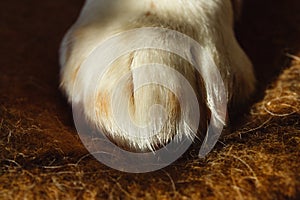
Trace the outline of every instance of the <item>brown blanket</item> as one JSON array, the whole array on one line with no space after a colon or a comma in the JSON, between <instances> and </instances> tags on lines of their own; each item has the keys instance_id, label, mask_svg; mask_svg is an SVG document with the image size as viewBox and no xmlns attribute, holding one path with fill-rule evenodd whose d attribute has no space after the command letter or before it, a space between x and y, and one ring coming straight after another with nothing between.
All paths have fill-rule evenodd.
<instances>
[{"instance_id":1,"label":"brown blanket","mask_svg":"<svg viewBox=\"0 0 300 200\"><path fill-rule=\"evenodd\" d=\"M258 91L247 113L232 119L233 126L229 134L223 136L220 142L205 159L197 159L192 152L164 170L146 174L126 174L108 168L91 157L81 143L72 122L72 112L58 89L59 68L58 63L58 47L62 36L75 19L84 0L25 0L1 1L0 10L0 159L0 199L87 199L171 199L300 199L300 22L300 0L281 1L265 0L247 0L242 19L236 29L238 38L254 64L258 81Z\"/></svg>"}]
</instances>

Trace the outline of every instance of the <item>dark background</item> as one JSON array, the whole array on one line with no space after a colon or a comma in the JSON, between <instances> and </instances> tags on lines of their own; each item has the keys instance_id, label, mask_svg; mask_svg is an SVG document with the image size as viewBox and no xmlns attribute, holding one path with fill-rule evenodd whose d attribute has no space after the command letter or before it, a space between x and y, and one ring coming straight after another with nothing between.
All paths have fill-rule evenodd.
<instances>
[{"instance_id":1,"label":"dark background","mask_svg":"<svg viewBox=\"0 0 300 200\"><path fill-rule=\"evenodd\" d=\"M0 2L0 156L0 199L34 199L52 199L56 198L63 199L75 198L84 199L132 199L139 198L154 199L173 198L188 199L192 198L225 199L243 198L268 199L300 199L300 99L300 68L299 64L300 46L300 1L296 0L279 1L263 0L247 0L242 18L236 27L237 36L242 46L253 62L258 80L258 89L249 113L238 117L240 123L233 128L233 132L223 138L212 153L205 159L198 159L188 155L164 170L147 174L126 174L107 168L89 156L79 139L73 126L71 110L58 89L59 76L58 53L59 44L64 34L76 18L83 3L83 0L55 0L51 1L31 0Z\"/></svg>"}]
</instances>

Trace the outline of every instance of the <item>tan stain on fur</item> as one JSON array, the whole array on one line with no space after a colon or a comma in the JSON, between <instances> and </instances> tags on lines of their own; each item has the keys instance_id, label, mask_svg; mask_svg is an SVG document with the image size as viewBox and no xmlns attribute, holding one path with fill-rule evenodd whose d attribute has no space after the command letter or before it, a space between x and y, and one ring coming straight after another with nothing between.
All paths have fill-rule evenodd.
<instances>
[{"instance_id":1,"label":"tan stain on fur","mask_svg":"<svg viewBox=\"0 0 300 200\"><path fill-rule=\"evenodd\" d=\"M135 92L134 90L133 77L131 72L131 76L128 85L129 83L129 87L125 87L128 88L129 88L130 100L130 105L128 106L132 105L132 109L131 109L134 114L135 110L135 105L134 107L135 103L134 92ZM134 52L133 52L128 56L130 57L129 60L128 67L129 67L128 71L132 70L130 68L132 65L134 57Z\"/></svg>"},{"instance_id":2,"label":"tan stain on fur","mask_svg":"<svg viewBox=\"0 0 300 200\"><path fill-rule=\"evenodd\" d=\"M152 14L150 11L149 11L145 13L145 16L148 17Z\"/></svg>"},{"instance_id":3,"label":"tan stain on fur","mask_svg":"<svg viewBox=\"0 0 300 200\"><path fill-rule=\"evenodd\" d=\"M75 83L79 69L81 68L79 67L77 67L71 77L73 77L71 79L72 83Z\"/></svg>"},{"instance_id":4,"label":"tan stain on fur","mask_svg":"<svg viewBox=\"0 0 300 200\"><path fill-rule=\"evenodd\" d=\"M57 81L58 66L53 66L57 58L57 46L66 27L74 20L81 5L77 1L71 4L68 0L54 1L33 0L31 5L24 1L3 1L0 10L3 15L1 34L2 42L5 57L1 58L0 90L0 199L101 199L218 199L222 200L235 199L246 199L283 200L300 198L300 129L299 125L300 111L299 103L300 89L300 63L294 59L293 63L287 62L291 59L282 53L288 48L289 53L299 60L299 8L300 4L298 0L284 1L250 0L249 11L243 21L249 23L242 26L244 32L241 39L254 60L260 76L260 84L268 81L268 87L262 89L263 95L245 116L239 116L238 120L242 120L242 124L234 128L230 134L222 139L214 150L206 159L198 159L187 154L179 161L161 171L145 174L129 174L110 169L99 163L87 152L80 141L72 123L72 115L57 89ZM280 77L270 75L279 68ZM38 27L38 37L44 41L36 40ZM29 22L24 24L24 15ZM64 7L64 12L57 11ZM252 35L257 31L260 35ZM17 10L17 14L11 15ZM270 79L274 80L269 84Z\"/></svg>"},{"instance_id":5,"label":"tan stain on fur","mask_svg":"<svg viewBox=\"0 0 300 200\"><path fill-rule=\"evenodd\" d=\"M156 7L155 3L152 1L150 5L151 9L155 9Z\"/></svg>"},{"instance_id":6,"label":"tan stain on fur","mask_svg":"<svg viewBox=\"0 0 300 200\"><path fill-rule=\"evenodd\" d=\"M104 117L108 118L111 114L111 109L110 96L108 92L106 91L99 93L97 97L97 101L95 102L97 102L95 106L97 106L94 108L98 110L97 111L98 116L103 115L103 117Z\"/></svg>"}]
</instances>

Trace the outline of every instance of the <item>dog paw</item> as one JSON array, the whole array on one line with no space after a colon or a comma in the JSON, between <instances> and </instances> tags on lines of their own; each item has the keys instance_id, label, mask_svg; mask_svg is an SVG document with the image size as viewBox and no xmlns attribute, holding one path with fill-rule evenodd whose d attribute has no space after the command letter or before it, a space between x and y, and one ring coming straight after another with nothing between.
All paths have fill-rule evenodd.
<instances>
[{"instance_id":1,"label":"dog paw","mask_svg":"<svg viewBox=\"0 0 300 200\"><path fill-rule=\"evenodd\" d=\"M81 103L87 120L99 129L118 145L136 151L143 151L154 150L168 143L177 136L178 140L185 137L192 139L207 128L208 121L214 116L222 123L226 122L218 116L224 115L223 105L217 105L225 99L232 107L245 102L253 92L255 87L255 80L251 63L248 58L235 39L233 28L233 8L230 0L202 1L190 1L186 3L179 1L159 0L137 2L129 0L127 2L87 1L78 20L65 36L61 49L61 85L71 103ZM112 38L117 37L128 31L146 28L150 30L156 28L161 29L156 36L150 31L143 31L144 35L135 37L129 36L111 43L105 43ZM119 48L132 46L137 40L141 40L141 47L119 55ZM147 47L141 38L149 45L153 44L164 45L168 47L155 49ZM102 65L108 57L115 57L106 67ZM181 45L182 41L195 41L195 46L188 42ZM101 52L95 50L102 45ZM175 32L183 35L184 37L178 36ZM182 38L191 38L188 40L182 40ZM197 64L202 65L198 69ZM194 47L198 45L200 49ZM216 65L217 73L214 68Z\"/></svg>"}]
</instances>

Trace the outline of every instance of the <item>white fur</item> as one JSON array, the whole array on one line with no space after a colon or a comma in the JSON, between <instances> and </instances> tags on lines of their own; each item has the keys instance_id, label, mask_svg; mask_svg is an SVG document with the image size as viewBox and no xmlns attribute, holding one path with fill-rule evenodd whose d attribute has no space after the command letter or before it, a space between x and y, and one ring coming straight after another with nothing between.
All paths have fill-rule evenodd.
<instances>
[{"instance_id":1,"label":"white fur","mask_svg":"<svg viewBox=\"0 0 300 200\"><path fill-rule=\"evenodd\" d=\"M182 116L178 110L178 102L172 92L161 86L151 85L141 88L132 94L139 79L143 79L153 73L150 69L141 76L136 77L134 73L124 86L125 96L132 96L134 103L125 101L120 103L121 110L129 110L131 120L140 126L149 126L148 132L155 129L162 122L158 116L158 121L152 121L149 117L149 110L153 104L159 104L165 108L167 120L160 133L154 137L142 138L143 133L134 133L126 134L114 120L113 112L108 100L118 85L116 81L123 75L144 64L151 63L159 63L172 67L184 75L199 96L205 90L199 86L195 72L187 62L175 55L157 50L145 50L134 52L129 55L124 55L114 62L102 81L97 87L99 91L99 96L88 101L84 101L82 96L74 97L80 93L86 94L86 84L91 79L87 75L94 72L78 73L82 64L98 45L113 35L121 32L141 27L162 27L170 29L174 29L191 37L207 49L206 53L213 57L214 61L218 67L228 92L228 100L236 103L243 102L253 92L255 80L251 63L236 41L233 31L233 12L230 0L87 0L77 21L66 35L62 43L60 52L61 74L61 86L66 93L70 102L74 100L78 103L83 103L84 113L89 120L103 130L117 143L139 151L148 150L166 143L176 134L191 136L196 133L184 123L190 116L187 109ZM171 74L162 74L160 75L175 85L181 83ZM120 118L124 117L124 127L128 126L128 116L120 112ZM73 89L75 80L82 80L77 85ZM178 92L182 93L185 88L178 87ZM166 42L163 37L160 42ZM205 59L205 55L199 59ZM217 97L219 91L215 91Z\"/></svg>"}]
</instances>

